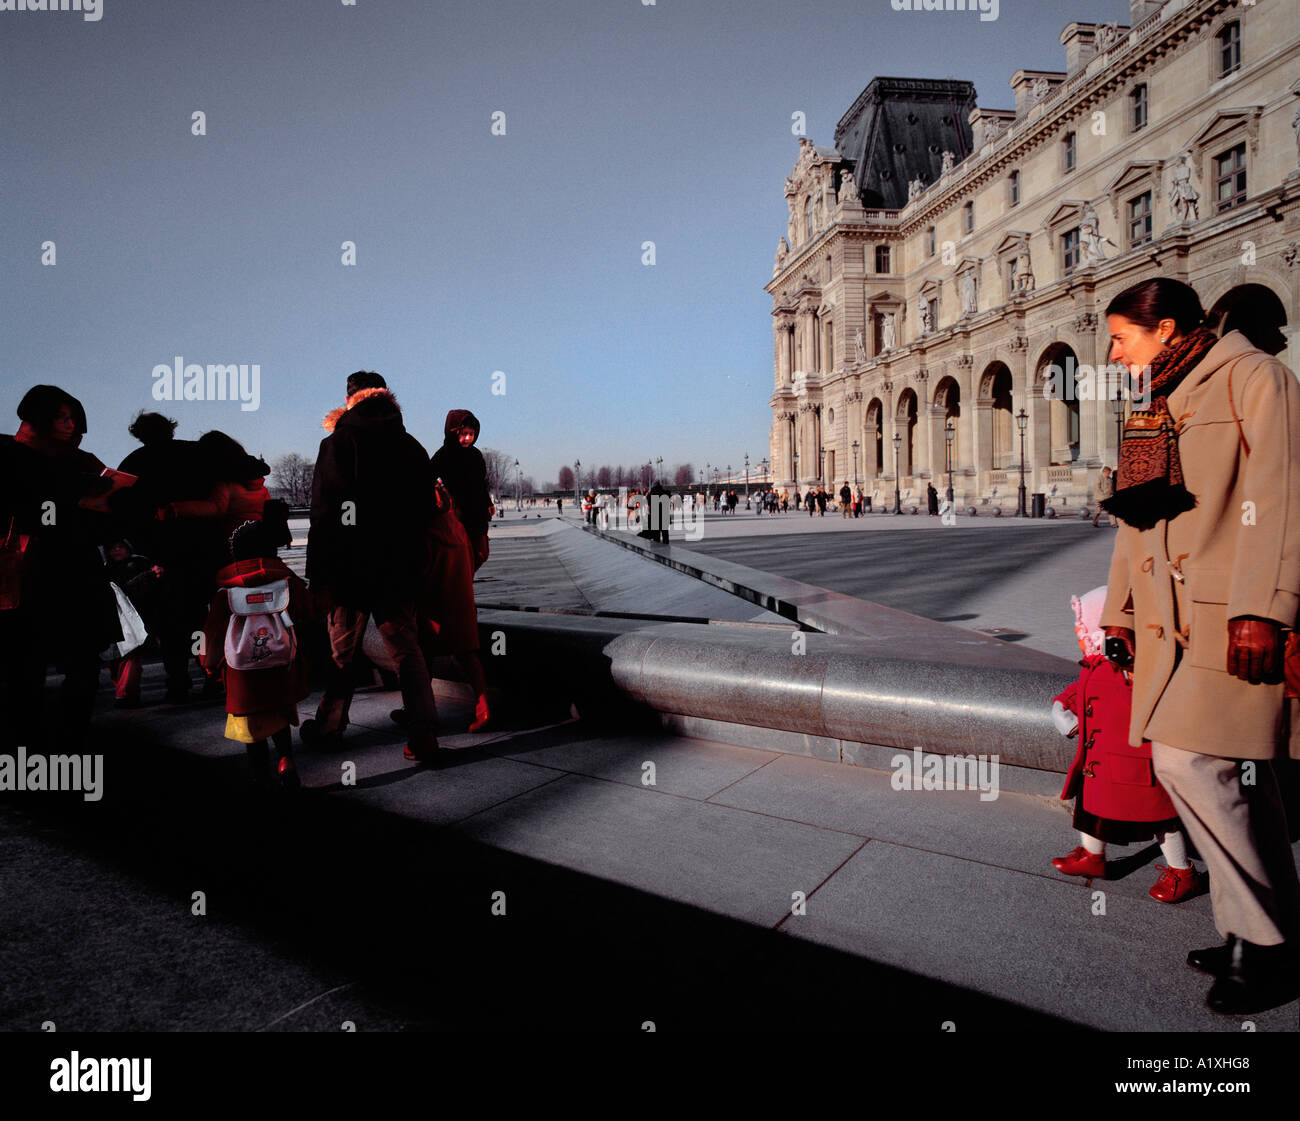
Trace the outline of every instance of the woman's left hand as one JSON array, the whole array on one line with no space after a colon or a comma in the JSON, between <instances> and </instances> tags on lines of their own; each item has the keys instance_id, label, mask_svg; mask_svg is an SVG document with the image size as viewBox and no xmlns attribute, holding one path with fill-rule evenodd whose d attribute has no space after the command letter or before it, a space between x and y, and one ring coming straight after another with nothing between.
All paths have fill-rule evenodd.
<instances>
[{"instance_id":1,"label":"woman's left hand","mask_svg":"<svg viewBox=\"0 0 1300 1121\"><path fill-rule=\"evenodd\" d=\"M1251 684L1269 683L1273 685L1282 679L1282 645L1280 624L1272 620L1250 617L1242 617L1228 620L1227 672Z\"/></svg>"}]
</instances>

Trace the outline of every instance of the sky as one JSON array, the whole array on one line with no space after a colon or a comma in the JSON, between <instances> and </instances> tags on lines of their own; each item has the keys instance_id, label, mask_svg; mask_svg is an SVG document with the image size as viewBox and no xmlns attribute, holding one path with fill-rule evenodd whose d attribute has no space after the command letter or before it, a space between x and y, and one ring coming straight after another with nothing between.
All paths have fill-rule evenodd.
<instances>
[{"instance_id":1,"label":"sky","mask_svg":"<svg viewBox=\"0 0 1300 1121\"><path fill-rule=\"evenodd\" d=\"M314 458L324 413L343 402L346 374L360 368L382 372L403 408L407 429L434 451L448 408L471 408L483 423L480 444L507 452L541 485L568 463L739 465L767 455L773 343L767 283L788 212L782 189L799 152L791 114L804 113L808 137L829 147L838 120L873 76L970 79L983 106L1011 108L1010 76L1019 68L1063 69L1059 34L1070 20L1129 20L1127 0L1001 0L996 13L895 11L890 0L355 0L104 0L97 20L76 12L0 11L0 431L14 431L19 397L35 382L56 383L83 400L90 422L83 446L114 465L136 446L126 427L141 408L176 417L183 439L219 427L268 459L293 451ZM154 374L176 362L248 366L243 400L156 400L174 381ZM355 264L344 264L343 242L355 244Z\"/></svg>"}]
</instances>

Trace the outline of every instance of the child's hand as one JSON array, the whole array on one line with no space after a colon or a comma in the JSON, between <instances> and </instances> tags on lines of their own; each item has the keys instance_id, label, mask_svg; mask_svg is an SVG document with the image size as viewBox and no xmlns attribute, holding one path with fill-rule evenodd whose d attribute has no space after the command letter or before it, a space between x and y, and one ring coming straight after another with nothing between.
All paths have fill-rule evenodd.
<instances>
[{"instance_id":1,"label":"child's hand","mask_svg":"<svg viewBox=\"0 0 1300 1121\"><path fill-rule=\"evenodd\" d=\"M1077 733L1078 721L1075 714L1066 709L1060 701L1054 701L1052 711L1052 719L1058 731L1065 736L1071 736Z\"/></svg>"}]
</instances>

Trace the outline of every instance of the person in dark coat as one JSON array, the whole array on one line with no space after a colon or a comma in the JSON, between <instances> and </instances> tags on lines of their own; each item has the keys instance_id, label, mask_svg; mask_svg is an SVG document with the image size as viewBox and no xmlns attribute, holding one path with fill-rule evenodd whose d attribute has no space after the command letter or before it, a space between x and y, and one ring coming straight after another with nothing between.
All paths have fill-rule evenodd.
<instances>
[{"instance_id":1,"label":"person in dark coat","mask_svg":"<svg viewBox=\"0 0 1300 1121\"><path fill-rule=\"evenodd\" d=\"M480 433L480 423L470 410L450 409L445 420L443 445L435 452L429 465L440 497L430 527L431 563L427 587L420 604L426 657L439 653L454 656L475 694L475 716L468 730L476 733L487 729L491 719L484 672L478 655L479 645L477 618L473 587L474 572L488 559L488 528L493 509L487 485L485 460L475 444Z\"/></svg>"},{"instance_id":2,"label":"person in dark coat","mask_svg":"<svg viewBox=\"0 0 1300 1121\"><path fill-rule=\"evenodd\" d=\"M203 448L195 441L174 439L176 421L157 413L142 412L136 416L128 430L143 445L123 458L118 470L137 476L137 481L124 496L118 507L126 519L125 527L132 540L164 570L158 588L158 637L166 681L166 701L181 704L191 696L190 659L196 659L193 634L202 627L215 586L215 573L226 546L221 534L221 523L214 519L159 519L156 514L171 504L206 498L213 486L213 472ZM210 678L203 674L206 689L211 692Z\"/></svg>"},{"instance_id":3,"label":"person in dark coat","mask_svg":"<svg viewBox=\"0 0 1300 1121\"><path fill-rule=\"evenodd\" d=\"M355 684L353 665L371 615L395 664L408 722L407 759L424 762L435 761L437 716L427 664L419 642L416 601L427 560L428 532L435 496L428 452L404 428L401 410L380 374L361 370L348 378L346 406L330 413L323 424L329 434L320 442L314 470L306 571L313 594L327 607L332 666L331 677L314 719L303 724L303 741L339 745L345 728Z\"/></svg>"},{"instance_id":4,"label":"person in dark coat","mask_svg":"<svg viewBox=\"0 0 1300 1121\"><path fill-rule=\"evenodd\" d=\"M848 518L853 511L852 492L847 481L841 487L839 494L840 502L840 510L842 518Z\"/></svg>"},{"instance_id":5,"label":"person in dark coat","mask_svg":"<svg viewBox=\"0 0 1300 1121\"><path fill-rule=\"evenodd\" d=\"M817 491L815 499L819 516L824 517L828 502L828 497L824 487L819 487Z\"/></svg>"},{"instance_id":6,"label":"person in dark coat","mask_svg":"<svg viewBox=\"0 0 1300 1121\"><path fill-rule=\"evenodd\" d=\"M939 513L939 499L937 490L931 482L927 486L927 498L928 514L936 517Z\"/></svg>"},{"instance_id":7,"label":"person in dark coat","mask_svg":"<svg viewBox=\"0 0 1300 1121\"><path fill-rule=\"evenodd\" d=\"M115 600L97 546L112 534L104 498L113 485L102 461L79 447L88 425L79 400L56 386L38 385L29 390L18 405L19 428L15 436L0 435L0 535L15 541L26 538L22 564L5 568L4 602L18 604L0 612L0 672L4 688L0 739L33 749L46 744L76 748L88 729L98 683L100 651L122 638ZM46 670L50 664L65 675L58 695L58 719L48 724L40 718Z\"/></svg>"}]
</instances>

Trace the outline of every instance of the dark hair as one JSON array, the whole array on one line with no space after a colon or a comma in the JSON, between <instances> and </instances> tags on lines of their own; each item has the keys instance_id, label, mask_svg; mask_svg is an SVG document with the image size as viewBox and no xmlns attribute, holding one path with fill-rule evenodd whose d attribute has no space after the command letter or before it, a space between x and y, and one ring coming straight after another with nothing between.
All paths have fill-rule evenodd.
<instances>
[{"instance_id":1,"label":"dark hair","mask_svg":"<svg viewBox=\"0 0 1300 1121\"><path fill-rule=\"evenodd\" d=\"M292 545L292 534L289 528L290 505L284 499L269 499L264 504L262 514L262 524L268 540L273 547L286 548Z\"/></svg>"},{"instance_id":2,"label":"dark hair","mask_svg":"<svg viewBox=\"0 0 1300 1121\"><path fill-rule=\"evenodd\" d=\"M219 430L212 430L200 436L197 444L206 475L206 481L209 486L217 481L230 482L241 482L250 478L265 477L269 472L269 466L261 459L248 453L239 442Z\"/></svg>"},{"instance_id":3,"label":"dark hair","mask_svg":"<svg viewBox=\"0 0 1300 1121\"><path fill-rule=\"evenodd\" d=\"M145 445L167 441L173 439L178 422L161 414L141 410L133 420L128 429L131 435Z\"/></svg>"},{"instance_id":4,"label":"dark hair","mask_svg":"<svg viewBox=\"0 0 1300 1121\"><path fill-rule=\"evenodd\" d=\"M276 556L276 542L264 523L255 521L244 521L231 535L229 543L233 559L237 561Z\"/></svg>"},{"instance_id":5,"label":"dark hair","mask_svg":"<svg viewBox=\"0 0 1300 1121\"><path fill-rule=\"evenodd\" d=\"M1244 284L1233 288L1218 300L1207 315L1207 324L1221 337L1231 331L1239 331L1258 349L1275 356L1287 347L1287 339L1279 328L1287 323L1286 311L1280 299L1270 288L1259 284Z\"/></svg>"},{"instance_id":6,"label":"dark hair","mask_svg":"<svg viewBox=\"0 0 1300 1121\"><path fill-rule=\"evenodd\" d=\"M1112 299L1106 308L1105 315L1119 315L1146 329L1155 329L1162 319L1172 319L1180 336L1204 324L1205 316L1198 296L1193 288L1181 282L1164 277L1158 277L1142 281L1129 287Z\"/></svg>"},{"instance_id":7,"label":"dark hair","mask_svg":"<svg viewBox=\"0 0 1300 1121\"><path fill-rule=\"evenodd\" d=\"M348 376L346 386L346 394L349 398L358 391L369 388L387 388L385 379L379 374L373 371L362 371L354 372Z\"/></svg>"},{"instance_id":8,"label":"dark hair","mask_svg":"<svg viewBox=\"0 0 1300 1121\"><path fill-rule=\"evenodd\" d=\"M63 406L68 406L74 421L78 435L87 432L87 423L84 408L77 399L58 387L50 385L35 385L24 395L17 408L17 417L42 433L48 433L52 428L56 417Z\"/></svg>"}]
</instances>

